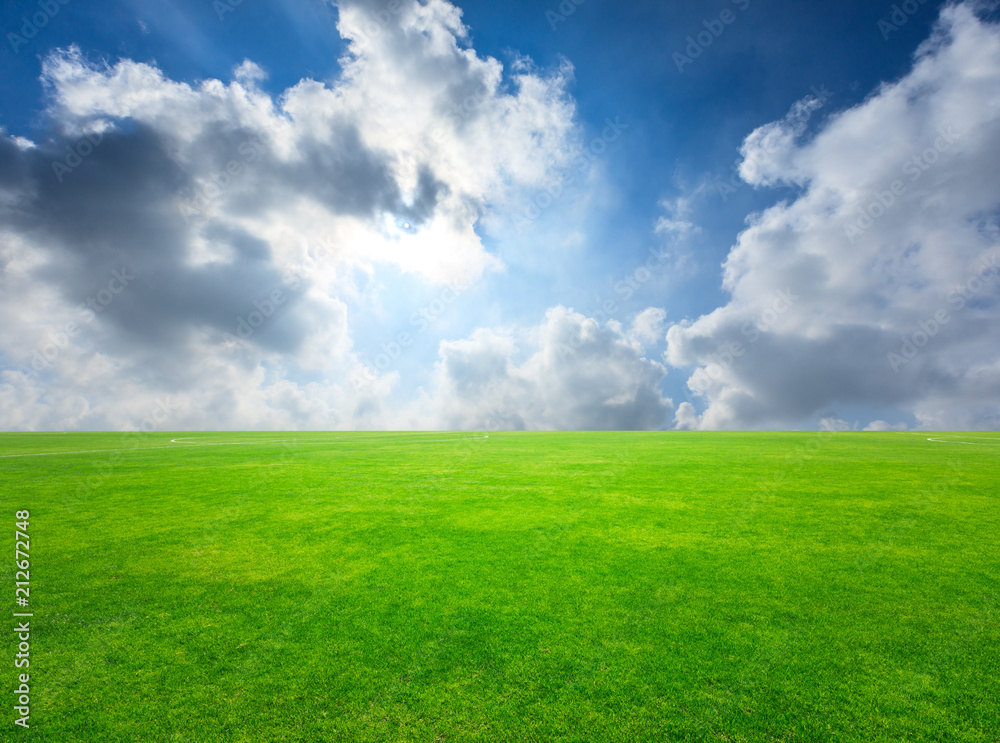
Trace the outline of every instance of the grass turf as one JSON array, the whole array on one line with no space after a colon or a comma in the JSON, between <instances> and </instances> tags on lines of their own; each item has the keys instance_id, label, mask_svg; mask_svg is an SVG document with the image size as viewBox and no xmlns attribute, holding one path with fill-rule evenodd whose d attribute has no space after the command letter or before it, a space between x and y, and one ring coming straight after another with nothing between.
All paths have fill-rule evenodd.
<instances>
[{"instance_id":1,"label":"grass turf","mask_svg":"<svg viewBox=\"0 0 1000 743\"><path fill-rule=\"evenodd\" d=\"M1000 727L1000 438L879 433L498 433L471 441L466 434L2 434L0 444L0 457L0 515L7 520L10 556L0 571L12 595L15 510L31 511L31 730L15 729L9 703L0 724L0 740L103 741L997 741ZM14 689L15 637L7 630L5 688Z\"/></svg>"}]
</instances>

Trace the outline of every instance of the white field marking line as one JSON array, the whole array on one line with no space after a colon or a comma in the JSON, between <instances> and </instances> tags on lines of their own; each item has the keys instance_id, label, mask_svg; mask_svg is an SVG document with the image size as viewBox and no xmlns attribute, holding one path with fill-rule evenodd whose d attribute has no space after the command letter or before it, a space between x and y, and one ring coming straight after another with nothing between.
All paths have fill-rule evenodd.
<instances>
[{"instance_id":1,"label":"white field marking line","mask_svg":"<svg viewBox=\"0 0 1000 743\"><path fill-rule=\"evenodd\" d=\"M927 440L932 442L941 443L986 446L1000 446L1000 439L996 438L986 437L968 436L964 438L976 438L982 440L993 441L998 442L993 444L986 444L964 441L958 441L935 438L928 438Z\"/></svg>"},{"instance_id":2,"label":"white field marking line","mask_svg":"<svg viewBox=\"0 0 1000 743\"><path fill-rule=\"evenodd\" d=\"M1000 446L1000 437L965 436L964 434L951 435L952 439L960 436L964 438L974 438L987 441L995 441L995 444L985 444L963 441L956 441L930 437L925 440L937 443L944 443L970 445L989 446ZM898 431L894 433L905 435L914 435L919 436L923 433L916 431Z\"/></svg>"},{"instance_id":3,"label":"white field marking line","mask_svg":"<svg viewBox=\"0 0 1000 743\"><path fill-rule=\"evenodd\" d=\"M92 450L63 451L53 452L16 454L0 455L0 458L12 458L40 456L65 455L99 453L121 451L141 451L157 449L178 448L175 446L157 446L153 447L134 447L112 448Z\"/></svg>"},{"instance_id":4,"label":"white field marking line","mask_svg":"<svg viewBox=\"0 0 1000 743\"><path fill-rule=\"evenodd\" d=\"M374 440L390 440L408 436L421 436L440 435L440 432L406 432L395 434L382 434L355 436L334 436L321 439L290 439L256 440L233 442L213 442L197 444L183 443L206 437L183 437L171 440L172 443L177 443L182 446L215 446L238 445L250 445L264 443L284 443L289 442L318 444L344 440L348 440L352 443ZM439 439L430 439L422 438L421 441L432 442L440 442L487 439L489 435L476 435L464 436L457 433L455 435Z\"/></svg>"},{"instance_id":5,"label":"white field marking line","mask_svg":"<svg viewBox=\"0 0 1000 743\"><path fill-rule=\"evenodd\" d=\"M224 442L204 444L196 444L174 443L180 440L171 440L174 446L129 447L88 450L66 451L0 455L0 458L19 458L23 457L86 454L122 451L132 451L137 452L149 450L162 449L191 448L209 446L238 445L248 445L258 443L278 443L296 440L292 439L281 439L279 440L270 440L235 442ZM371 438L380 438L375 436L358 438L341 436L328 439L303 440L298 443L329 443L334 440L351 438L355 441ZM440 442L487 439L489 435L475 436L455 437L444 439L424 440L430 442ZM398 438L393 435L387 438Z\"/></svg>"},{"instance_id":6,"label":"white field marking line","mask_svg":"<svg viewBox=\"0 0 1000 743\"><path fill-rule=\"evenodd\" d=\"M363 434L351 436L340 435L327 437L320 439L275 439L267 440L263 439L237 442L215 442L203 444L193 444L202 446L215 445L265 443L281 443L294 440L300 442L324 442L345 439L359 440L382 439L390 439L411 436L449 435L450 432L442 432L429 431L425 432L403 432L387 434L380 433L371 435ZM488 436L462 436L463 432L455 432L447 439L438 440L462 440L470 438L488 438ZM195 437L180 437L176 439L171 439L171 443L191 442L212 437L197 436Z\"/></svg>"}]
</instances>

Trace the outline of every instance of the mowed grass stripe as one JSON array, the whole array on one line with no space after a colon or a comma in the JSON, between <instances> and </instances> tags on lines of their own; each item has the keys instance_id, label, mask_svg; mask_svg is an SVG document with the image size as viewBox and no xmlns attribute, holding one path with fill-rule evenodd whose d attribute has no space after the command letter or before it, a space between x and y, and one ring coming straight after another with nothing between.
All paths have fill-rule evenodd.
<instances>
[{"instance_id":1,"label":"mowed grass stripe","mask_svg":"<svg viewBox=\"0 0 1000 743\"><path fill-rule=\"evenodd\" d=\"M208 443L241 442L241 446L190 447L108 455L0 460L2 512L31 509L34 610L32 740L634 741L641 740L815 741L996 740L1000 710L998 599L999 456L995 448L950 446L902 434L497 433L484 440L365 440L375 434L305 445L324 434L196 434ZM62 449L112 448L120 433L59 436ZM0 435L3 453L51 449L50 439ZM189 434L148 434L141 443L153 445Z\"/></svg>"}]
</instances>

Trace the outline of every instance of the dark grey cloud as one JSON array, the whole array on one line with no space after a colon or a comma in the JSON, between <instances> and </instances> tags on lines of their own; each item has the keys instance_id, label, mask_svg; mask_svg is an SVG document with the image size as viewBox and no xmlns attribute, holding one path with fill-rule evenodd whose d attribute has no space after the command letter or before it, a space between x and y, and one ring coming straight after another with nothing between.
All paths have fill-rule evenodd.
<instances>
[{"instance_id":1,"label":"dark grey cloud","mask_svg":"<svg viewBox=\"0 0 1000 743\"><path fill-rule=\"evenodd\" d=\"M42 261L29 275L31 281L57 289L67 304L82 305L104 288L117 270L134 277L111 304L100 306L98 324L112 325L122 332L117 341L120 350L143 347L175 365L190 362L188 343L193 329L209 329L219 334L236 332L237 318L253 310L253 302L283 286L283 270L275 263L268 243L236 227L211 223L198 227L187 223L175 202L179 187L191 180L166 153L164 140L146 126L131 126L125 131L106 131L98 138L92 152L61 177L52 167L87 138L52 137L45 145L22 150L7 144L4 155L24 177L13 189L18 193L17 201L2 208L7 228L30 240ZM286 303L281 314L251 339L269 350L293 353L309 332L297 307L304 299L304 286L284 291ZM189 246L197 236L229 255L228 260L194 265Z\"/></svg>"}]
</instances>

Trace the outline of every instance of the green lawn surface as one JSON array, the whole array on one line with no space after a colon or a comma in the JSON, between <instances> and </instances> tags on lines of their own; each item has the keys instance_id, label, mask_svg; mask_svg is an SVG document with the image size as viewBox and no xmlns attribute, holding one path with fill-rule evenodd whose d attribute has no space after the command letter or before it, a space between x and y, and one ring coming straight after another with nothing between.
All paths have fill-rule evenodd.
<instances>
[{"instance_id":1,"label":"green lawn surface","mask_svg":"<svg viewBox=\"0 0 1000 743\"><path fill-rule=\"evenodd\" d=\"M485 741L818 741L999 741L1000 718L1000 434L806 433L489 433L294 433L0 434L0 512L8 535L1 570L8 612L32 611L30 729L13 725L16 635L5 630L1 741ZM15 511L30 510L30 606L14 605Z\"/></svg>"}]
</instances>

